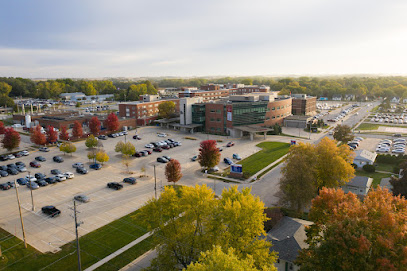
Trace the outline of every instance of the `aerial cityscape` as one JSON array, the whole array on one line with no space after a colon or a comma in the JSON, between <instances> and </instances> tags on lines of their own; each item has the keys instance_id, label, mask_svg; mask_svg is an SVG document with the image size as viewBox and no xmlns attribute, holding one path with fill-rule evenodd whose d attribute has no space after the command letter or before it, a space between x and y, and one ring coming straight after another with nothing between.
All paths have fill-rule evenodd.
<instances>
[{"instance_id":1,"label":"aerial cityscape","mask_svg":"<svg viewBox=\"0 0 407 271\"><path fill-rule=\"evenodd\" d=\"M405 18L407 3L397 0L388 2L364 1L201 1L50 1L1 1L0 32L3 36L0 45L0 270L117 270L254 271L407 270L407 156L406 152L407 136L407 22Z\"/></svg>"}]
</instances>

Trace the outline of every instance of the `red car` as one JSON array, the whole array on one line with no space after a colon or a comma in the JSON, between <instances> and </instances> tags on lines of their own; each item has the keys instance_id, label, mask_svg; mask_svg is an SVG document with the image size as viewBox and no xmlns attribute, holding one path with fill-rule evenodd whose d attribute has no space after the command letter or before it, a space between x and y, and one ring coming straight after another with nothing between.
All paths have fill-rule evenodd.
<instances>
[{"instance_id":1,"label":"red car","mask_svg":"<svg viewBox=\"0 0 407 271\"><path fill-rule=\"evenodd\" d=\"M143 151L149 153L147 154L152 154L152 150L143 150Z\"/></svg>"},{"instance_id":2,"label":"red car","mask_svg":"<svg viewBox=\"0 0 407 271\"><path fill-rule=\"evenodd\" d=\"M229 147L234 146L235 143L233 142L229 142L229 144L228 142L226 146Z\"/></svg>"},{"instance_id":3,"label":"red car","mask_svg":"<svg viewBox=\"0 0 407 271\"><path fill-rule=\"evenodd\" d=\"M153 151L158 152L162 152L162 149L159 147L157 147L153 149Z\"/></svg>"},{"instance_id":4,"label":"red car","mask_svg":"<svg viewBox=\"0 0 407 271\"><path fill-rule=\"evenodd\" d=\"M31 161L33 162L30 162L30 166L36 168L40 168L41 166L41 164L35 161Z\"/></svg>"},{"instance_id":5,"label":"red car","mask_svg":"<svg viewBox=\"0 0 407 271\"><path fill-rule=\"evenodd\" d=\"M171 148L167 145L165 145L161 147L163 148L161 149L166 149L167 150Z\"/></svg>"}]
</instances>

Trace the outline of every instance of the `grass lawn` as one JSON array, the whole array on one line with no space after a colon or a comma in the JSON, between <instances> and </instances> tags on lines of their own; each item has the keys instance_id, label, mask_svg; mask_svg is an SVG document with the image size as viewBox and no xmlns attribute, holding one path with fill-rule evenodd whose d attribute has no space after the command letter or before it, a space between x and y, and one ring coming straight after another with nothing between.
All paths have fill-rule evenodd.
<instances>
[{"instance_id":1,"label":"grass lawn","mask_svg":"<svg viewBox=\"0 0 407 271\"><path fill-rule=\"evenodd\" d=\"M382 178L390 177L393 174L377 173L378 172L370 173L366 172L362 170L356 170L355 173L356 176L365 176L373 178L373 182L372 185L375 189L376 186L380 184Z\"/></svg>"},{"instance_id":2,"label":"grass lawn","mask_svg":"<svg viewBox=\"0 0 407 271\"><path fill-rule=\"evenodd\" d=\"M283 156L288 152L290 145L289 143L273 142L263 142L255 145L263 149L262 150L244 159L237 164L243 165L243 170L247 175L247 177L251 176L270 164L277 160Z\"/></svg>"},{"instance_id":3,"label":"grass lawn","mask_svg":"<svg viewBox=\"0 0 407 271\"><path fill-rule=\"evenodd\" d=\"M31 247L24 249L23 242L0 228L0 242L5 260L0 261L0 270L39 270L45 268L45 270L75 270L77 261L76 247L75 242L68 243L62 247L60 252L56 253L47 253L43 254ZM83 270L84 269L148 232L132 218L138 211L136 211L81 237L80 236L81 258ZM134 247L117 259L113 259L107 266L105 270L116 270L130 262L137 257L155 246L149 238Z\"/></svg>"},{"instance_id":4,"label":"grass lawn","mask_svg":"<svg viewBox=\"0 0 407 271\"><path fill-rule=\"evenodd\" d=\"M406 128L406 126L398 125L381 124L369 123L363 123L355 129L360 130L379 130L377 129L381 126L388 127L402 127Z\"/></svg>"},{"instance_id":5,"label":"grass lawn","mask_svg":"<svg viewBox=\"0 0 407 271\"><path fill-rule=\"evenodd\" d=\"M393 169L395 165L393 164L377 163L375 163L376 167L376 171L382 171L393 172Z\"/></svg>"}]
</instances>

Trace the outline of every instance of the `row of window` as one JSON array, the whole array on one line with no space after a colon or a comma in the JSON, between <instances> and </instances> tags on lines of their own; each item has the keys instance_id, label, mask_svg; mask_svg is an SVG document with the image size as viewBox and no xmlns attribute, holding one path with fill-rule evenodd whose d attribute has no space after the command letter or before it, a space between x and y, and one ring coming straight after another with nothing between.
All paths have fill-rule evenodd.
<instances>
[{"instance_id":1,"label":"row of window","mask_svg":"<svg viewBox=\"0 0 407 271\"><path fill-rule=\"evenodd\" d=\"M221 112L221 110L219 109L215 110L213 109L209 111L211 112L209 113L216 113L220 114Z\"/></svg>"},{"instance_id":2,"label":"row of window","mask_svg":"<svg viewBox=\"0 0 407 271\"><path fill-rule=\"evenodd\" d=\"M287 105L285 106L279 106L278 105L277 110L287 108L291 106L292 105ZM275 109L276 111L276 107L272 107L273 112Z\"/></svg>"},{"instance_id":3,"label":"row of window","mask_svg":"<svg viewBox=\"0 0 407 271\"><path fill-rule=\"evenodd\" d=\"M221 122L221 118L217 118L216 121L217 122ZM213 122L216 120L214 118L210 118L210 121Z\"/></svg>"}]
</instances>

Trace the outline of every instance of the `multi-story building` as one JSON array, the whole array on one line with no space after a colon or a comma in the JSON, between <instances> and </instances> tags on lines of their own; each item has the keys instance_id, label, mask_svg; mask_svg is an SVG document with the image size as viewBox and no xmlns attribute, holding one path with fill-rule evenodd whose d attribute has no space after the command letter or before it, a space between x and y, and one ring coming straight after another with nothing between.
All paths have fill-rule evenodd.
<instances>
[{"instance_id":1,"label":"multi-story building","mask_svg":"<svg viewBox=\"0 0 407 271\"><path fill-rule=\"evenodd\" d=\"M179 99L162 99L148 98L143 97L142 99L150 100L145 102L140 101L120 103L119 106L119 116L127 118L135 118L138 126L142 126L150 124L158 118L159 108L158 110L158 105L166 101L171 101L175 103L175 112L179 114Z\"/></svg>"},{"instance_id":2,"label":"multi-story building","mask_svg":"<svg viewBox=\"0 0 407 271\"><path fill-rule=\"evenodd\" d=\"M221 98L228 97L229 95L229 90L218 90L208 91L200 90L192 91L194 90L190 90L188 91L180 92L179 94L179 98L196 97L202 97L204 101L215 100L217 100Z\"/></svg>"},{"instance_id":3,"label":"multi-story building","mask_svg":"<svg viewBox=\"0 0 407 271\"><path fill-rule=\"evenodd\" d=\"M292 99L292 114L295 115L315 115L317 110L316 105L316 97L309 96L306 94L293 94L291 95Z\"/></svg>"}]
</instances>

